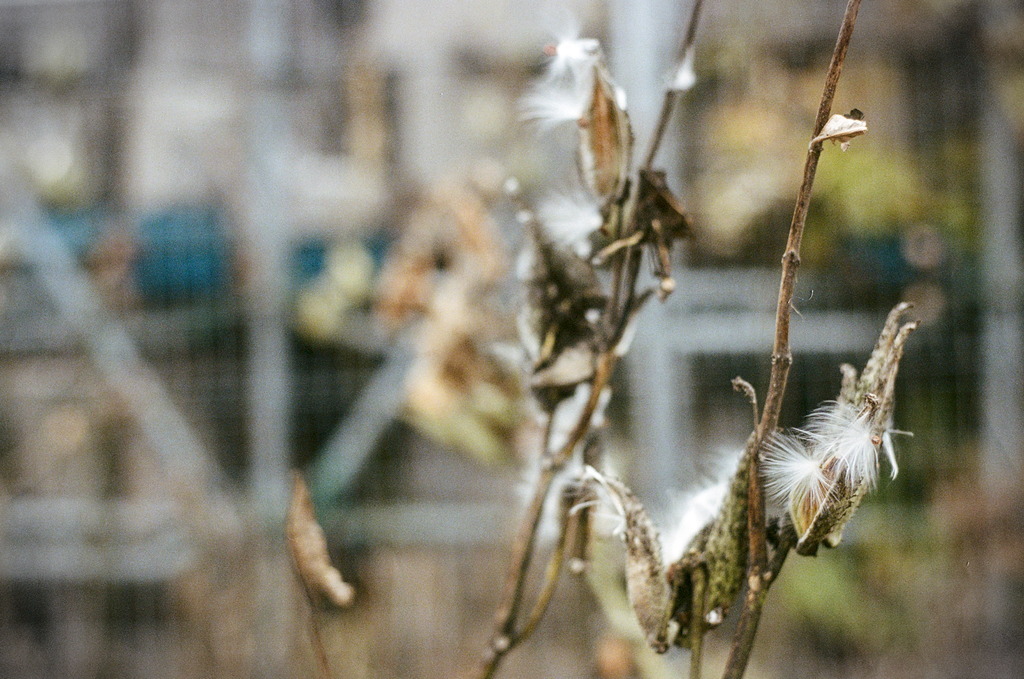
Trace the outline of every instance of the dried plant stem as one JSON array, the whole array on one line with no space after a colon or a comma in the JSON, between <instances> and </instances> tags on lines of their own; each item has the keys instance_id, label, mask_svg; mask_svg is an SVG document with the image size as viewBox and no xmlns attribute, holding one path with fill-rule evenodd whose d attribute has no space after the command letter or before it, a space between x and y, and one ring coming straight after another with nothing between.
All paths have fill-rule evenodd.
<instances>
[{"instance_id":1,"label":"dried plant stem","mask_svg":"<svg viewBox=\"0 0 1024 679\"><path fill-rule=\"evenodd\" d=\"M754 388L749 382L738 376L733 379L731 383L735 391L742 393L746 396L751 405L753 414L753 425L756 430L760 418L756 392Z\"/></svg>"},{"instance_id":2,"label":"dried plant stem","mask_svg":"<svg viewBox=\"0 0 1024 679\"><path fill-rule=\"evenodd\" d=\"M622 205L619 215L623 229L617 230L624 239L599 255L612 263L612 287L605 313L606 341L597 359L589 398L562 448L552 454L547 452L551 434L549 421L543 444L545 452L531 502L524 515L513 549L513 560L506 583L504 597L496 615L496 628L478 676L483 679L492 677L506 654L533 632L547 608L563 565L568 516L563 516L558 542L546 568L544 582L532 609L523 626L517 629L517 619L523 604L524 588L536 546L536 538L546 500L551 491L555 475L590 431L593 415L618 362L615 348L629 321L649 295L635 293L641 260L636 221L636 190L635 186ZM676 92L670 89L666 92L656 129L648 147L643 167L649 170L662 142L674 104ZM692 47L703 0L695 0L680 52L681 59Z\"/></svg>"},{"instance_id":3,"label":"dried plant stem","mask_svg":"<svg viewBox=\"0 0 1024 679\"><path fill-rule=\"evenodd\" d=\"M554 547L545 572L543 584L529 615L515 637L517 644L527 639L533 633L547 609L555 590L564 562L565 548L570 520L567 510L560 521L558 538Z\"/></svg>"},{"instance_id":4,"label":"dried plant stem","mask_svg":"<svg viewBox=\"0 0 1024 679\"><path fill-rule=\"evenodd\" d=\"M652 168L657 152L661 145L679 93L675 88L668 88L665 92L653 135L648 145L641 168L647 170ZM686 31L679 52L679 60L685 59L687 52L692 48L694 43L701 10L704 0L695 0L688 22Z\"/></svg>"},{"instance_id":5,"label":"dried plant stem","mask_svg":"<svg viewBox=\"0 0 1024 679\"><path fill-rule=\"evenodd\" d=\"M757 632L761 612L769 589L782 567L789 553L796 544L797 537L791 523L787 521L780 531L779 539L771 559L763 572L758 575L756 581L752 575L744 601L744 608L735 631L728 661L723 679L742 679ZM748 609L754 613L747 614Z\"/></svg>"},{"instance_id":6,"label":"dried plant stem","mask_svg":"<svg viewBox=\"0 0 1024 679\"><path fill-rule=\"evenodd\" d=\"M689 639L691 652L690 661L689 679L700 679L702 671L702 644L705 631L703 615L706 604L705 598L707 575L703 565L693 570L692 577L693 586L691 610L700 613L690 621Z\"/></svg>"},{"instance_id":7,"label":"dried plant stem","mask_svg":"<svg viewBox=\"0 0 1024 679\"><path fill-rule=\"evenodd\" d=\"M552 454L545 453L540 474L535 484L532 499L525 513L513 549L513 561L506 584L503 601L496 615L496 631L491 640L478 676L482 679L492 678L504 656L531 633L547 608L564 561L564 546L568 517L564 517L559 528L560 536L545 575L545 581L528 618L522 627L517 630L517 618L522 607L525 584L535 550L537 533L541 520L545 503L550 492L555 476L587 434L602 391L611 377L618 358L608 349L599 357L589 398L562 448ZM543 440L544 451L548 450L551 433L550 419Z\"/></svg>"},{"instance_id":8,"label":"dried plant stem","mask_svg":"<svg viewBox=\"0 0 1024 679\"><path fill-rule=\"evenodd\" d=\"M792 360L789 340L791 308L795 287L796 273L800 263L800 248L818 161L822 148L820 141L809 145L804 167L804 172L791 223L785 253L782 259L782 272L776 314L776 325L768 390L760 421L748 445L756 454L749 455L748 508L749 548L748 589L723 679L740 679L746 670L767 591L778 570L769 567L766 540L766 526L763 489L761 485L759 451L764 441L776 429ZM817 137L831 114L832 103L860 6L860 0L849 0L829 67L811 139ZM785 558L784 552L779 562Z\"/></svg>"},{"instance_id":9,"label":"dried plant stem","mask_svg":"<svg viewBox=\"0 0 1024 679\"><path fill-rule=\"evenodd\" d=\"M320 625L317 619L317 612L310 592L303 585L309 618L309 622L310 638L316 659L319 679L331 679L332 675L325 646L323 642Z\"/></svg>"}]
</instances>

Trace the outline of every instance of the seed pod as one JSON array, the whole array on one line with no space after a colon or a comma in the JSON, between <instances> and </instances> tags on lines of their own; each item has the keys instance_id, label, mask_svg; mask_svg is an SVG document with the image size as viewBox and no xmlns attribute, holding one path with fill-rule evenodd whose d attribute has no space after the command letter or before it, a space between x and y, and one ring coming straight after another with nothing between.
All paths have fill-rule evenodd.
<instances>
[{"instance_id":1,"label":"seed pod","mask_svg":"<svg viewBox=\"0 0 1024 679\"><path fill-rule=\"evenodd\" d=\"M533 363L531 384L544 407L551 407L576 385L591 377L594 371L596 327L589 319L604 306L605 300L593 267L570 251L553 242L530 215L526 224L529 241L521 261L520 276L526 285L527 295L518 320L520 335Z\"/></svg>"},{"instance_id":2,"label":"seed pod","mask_svg":"<svg viewBox=\"0 0 1024 679\"><path fill-rule=\"evenodd\" d=\"M917 321L900 324L910 305L902 302L889 313L872 354L858 380L855 370L847 366L843 370L843 387L834 407L859 414L857 421L851 421L845 431L834 424L807 432L809 454L818 461L832 484L805 531L801 531L795 514L794 519L800 537L795 550L802 555L814 555L822 542L831 547L837 546L841 539L843 529L874 482L877 468L877 453L889 433L893 417L895 380L907 339L918 326ZM892 464L895 456L887 449Z\"/></svg>"},{"instance_id":3,"label":"seed pod","mask_svg":"<svg viewBox=\"0 0 1024 679\"><path fill-rule=\"evenodd\" d=\"M628 597L638 621L648 643L656 652L664 653L669 647L669 622L672 611L671 592L665 572L659 535L645 509L629 488L616 479L602 475L589 466L584 478L605 491L616 512L622 517L624 524L622 531L626 549L625 570Z\"/></svg>"},{"instance_id":4,"label":"seed pod","mask_svg":"<svg viewBox=\"0 0 1024 679\"><path fill-rule=\"evenodd\" d=\"M586 184L604 207L618 200L625 187L631 160L633 136L627 112L624 92L614 84L603 62L599 61L593 65L592 78L592 95L588 106L579 121L580 139L578 154L581 174Z\"/></svg>"},{"instance_id":5,"label":"seed pod","mask_svg":"<svg viewBox=\"0 0 1024 679\"><path fill-rule=\"evenodd\" d=\"M721 622L736 599L745 579L749 546L747 520L748 500L749 457L746 453L739 461L721 510L709 529L702 556L707 568L707 586L704 610L699 613L710 627ZM712 618L718 620L713 624L706 619L708 614L713 611L720 612Z\"/></svg>"},{"instance_id":6,"label":"seed pod","mask_svg":"<svg viewBox=\"0 0 1024 679\"><path fill-rule=\"evenodd\" d=\"M692 638L690 632L693 625L698 624L703 629L710 629L722 623L743 585L745 579L749 546L747 524L749 463L751 453L748 449L740 459L728 483L723 500L712 520L695 535L681 558L669 566L668 570L675 604L674 621L678 623L679 633L676 644L687 646ZM700 578L703 595L700 601L695 601L694 592Z\"/></svg>"}]
</instances>

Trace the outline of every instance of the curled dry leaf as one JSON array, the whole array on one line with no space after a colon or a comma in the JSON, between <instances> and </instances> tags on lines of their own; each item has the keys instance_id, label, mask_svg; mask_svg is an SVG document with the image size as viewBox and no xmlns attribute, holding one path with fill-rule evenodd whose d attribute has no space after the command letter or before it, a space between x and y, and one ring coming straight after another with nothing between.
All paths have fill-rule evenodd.
<instances>
[{"instance_id":1,"label":"curled dry leaf","mask_svg":"<svg viewBox=\"0 0 1024 679\"><path fill-rule=\"evenodd\" d=\"M654 267L654 274L661 280L659 296L663 299L674 290L675 283L671 276L671 251L675 241L691 235L692 221L681 202L669 188L663 171L641 169L638 178L637 219L638 228L645 234L643 239L651 250Z\"/></svg>"},{"instance_id":2,"label":"curled dry leaf","mask_svg":"<svg viewBox=\"0 0 1024 679\"><path fill-rule=\"evenodd\" d=\"M809 142L811 146L829 140L839 144L844 152L849 146L850 140L867 132L867 125L862 112L856 108L846 115L834 114L826 123L819 134Z\"/></svg>"},{"instance_id":3,"label":"curled dry leaf","mask_svg":"<svg viewBox=\"0 0 1024 679\"><path fill-rule=\"evenodd\" d=\"M309 491L301 475L296 472L293 477L292 495L286 521L286 532L289 549L295 570L311 600L318 599L338 607L345 607L351 604L354 597L354 588L344 581L339 571L330 564L324 532L316 520Z\"/></svg>"}]
</instances>

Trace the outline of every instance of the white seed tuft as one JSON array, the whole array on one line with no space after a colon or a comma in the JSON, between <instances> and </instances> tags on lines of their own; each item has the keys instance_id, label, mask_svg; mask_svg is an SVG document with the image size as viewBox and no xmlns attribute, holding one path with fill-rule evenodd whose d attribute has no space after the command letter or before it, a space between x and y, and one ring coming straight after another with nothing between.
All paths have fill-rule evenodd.
<instances>
[{"instance_id":1,"label":"white seed tuft","mask_svg":"<svg viewBox=\"0 0 1024 679\"><path fill-rule=\"evenodd\" d=\"M663 552L667 563L674 563L682 557L695 536L716 517L724 501L728 488L728 481L723 480L682 497L671 517L662 536Z\"/></svg>"},{"instance_id":2,"label":"white seed tuft","mask_svg":"<svg viewBox=\"0 0 1024 679\"><path fill-rule=\"evenodd\" d=\"M565 80L571 78L575 80L586 80L588 73L593 65L601 57L601 49L600 42L593 38L580 38L577 32L574 31L561 37L552 45L545 50L550 58L546 66L546 77L551 80Z\"/></svg>"},{"instance_id":3,"label":"white seed tuft","mask_svg":"<svg viewBox=\"0 0 1024 679\"><path fill-rule=\"evenodd\" d=\"M770 438L766 445L761 470L765 491L770 498L786 507L795 497L805 497L816 506L826 498L832 482L822 468L822 461L812 454L801 439L795 436L784 434L776 434Z\"/></svg>"},{"instance_id":4,"label":"white seed tuft","mask_svg":"<svg viewBox=\"0 0 1024 679\"><path fill-rule=\"evenodd\" d=\"M671 88L676 91L683 92L690 90L696 83L697 79L694 67L694 47L690 46L677 66L672 81Z\"/></svg>"},{"instance_id":5,"label":"white seed tuft","mask_svg":"<svg viewBox=\"0 0 1024 679\"><path fill-rule=\"evenodd\" d=\"M541 224L554 243L570 248L578 257L585 258L590 256L592 249L590 238L601 226L603 221L597 205L588 196L578 191L570 194L555 194L548 197L540 204L538 211Z\"/></svg>"},{"instance_id":6,"label":"white seed tuft","mask_svg":"<svg viewBox=\"0 0 1024 679\"><path fill-rule=\"evenodd\" d=\"M834 460L837 472L843 474L848 485L855 487L862 483L873 484L877 476L878 464L878 449L882 439L872 433L870 412L861 412L852 405L836 402L829 402L816 409L808 418L805 428L798 432L804 437L812 456L822 462Z\"/></svg>"},{"instance_id":7,"label":"white seed tuft","mask_svg":"<svg viewBox=\"0 0 1024 679\"><path fill-rule=\"evenodd\" d=\"M542 129L552 128L567 122L577 122L582 118L590 102L591 94L589 88L573 84L566 84L556 81L545 81L536 85L523 96L520 103L522 119L536 123Z\"/></svg>"}]
</instances>

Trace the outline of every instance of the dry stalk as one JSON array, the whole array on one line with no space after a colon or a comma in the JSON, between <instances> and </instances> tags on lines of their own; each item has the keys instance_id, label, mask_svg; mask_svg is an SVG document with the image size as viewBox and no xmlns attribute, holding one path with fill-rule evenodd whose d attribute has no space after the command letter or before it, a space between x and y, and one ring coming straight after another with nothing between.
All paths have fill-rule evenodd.
<instances>
[{"instance_id":1,"label":"dry stalk","mask_svg":"<svg viewBox=\"0 0 1024 679\"><path fill-rule=\"evenodd\" d=\"M770 565L768 559L764 494L760 472L760 450L765 440L777 427L782 402L792 361L789 339L791 307L800 259L800 249L817 166L823 142L819 140L810 144L804 166L804 171L789 231L785 254L782 259L782 272L776 312L776 326L768 391L759 423L748 444L750 470L748 476L748 500L749 558L747 591L723 677L727 679L740 679L746 670L767 592L793 543L780 542ZM861 0L849 0L830 63L811 139L818 137L830 116L833 99L852 35Z\"/></svg>"},{"instance_id":2,"label":"dry stalk","mask_svg":"<svg viewBox=\"0 0 1024 679\"><path fill-rule=\"evenodd\" d=\"M286 533L288 546L294 569L302 589L308 608L311 641L317 659L318 671L322 679L330 679L331 673L317 617L317 610L324 601L339 608L351 605L354 595L353 587L342 580L341 573L330 564L324 532L316 520L310 493L302 476L297 471L293 476L292 494L286 520Z\"/></svg>"},{"instance_id":3,"label":"dry stalk","mask_svg":"<svg viewBox=\"0 0 1024 679\"><path fill-rule=\"evenodd\" d=\"M592 419L602 393L613 373L619 358L616 348L628 325L650 294L636 292L641 263L640 240L638 236L637 186L635 182L629 193L617 206L621 228L617 233L624 239L634 238L609 249L606 255L611 267L612 287L603 316L608 338L598 355L589 398L563 446L555 454L547 453L551 434L550 419L543 440L542 467L514 543L512 563L505 585L503 598L496 614L496 626L477 677L487 679L494 676L503 657L532 633L546 609L563 565L568 516L563 515L559 528L560 537L548 564L539 595L526 622L517 628L519 613L523 606L524 588L536 547L536 537L546 499L551 491L555 475L590 431ZM678 92L670 89L666 93L656 129L648 147L642 169L648 172L663 140ZM681 59L693 47L702 1L696 0L680 51Z\"/></svg>"},{"instance_id":4,"label":"dry stalk","mask_svg":"<svg viewBox=\"0 0 1024 679\"><path fill-rule=\"evenodd\" d=\"M653 135L650 141L641 167L644 171L652 169L655 158L661 145L679 93L676 88L668 88L665 92ZM693 49L697 31L703 0L695 0L688 22L686 31L677 56L677 60L681 61L687 58L687 54Z\"/></svg>"}]
</instances>

